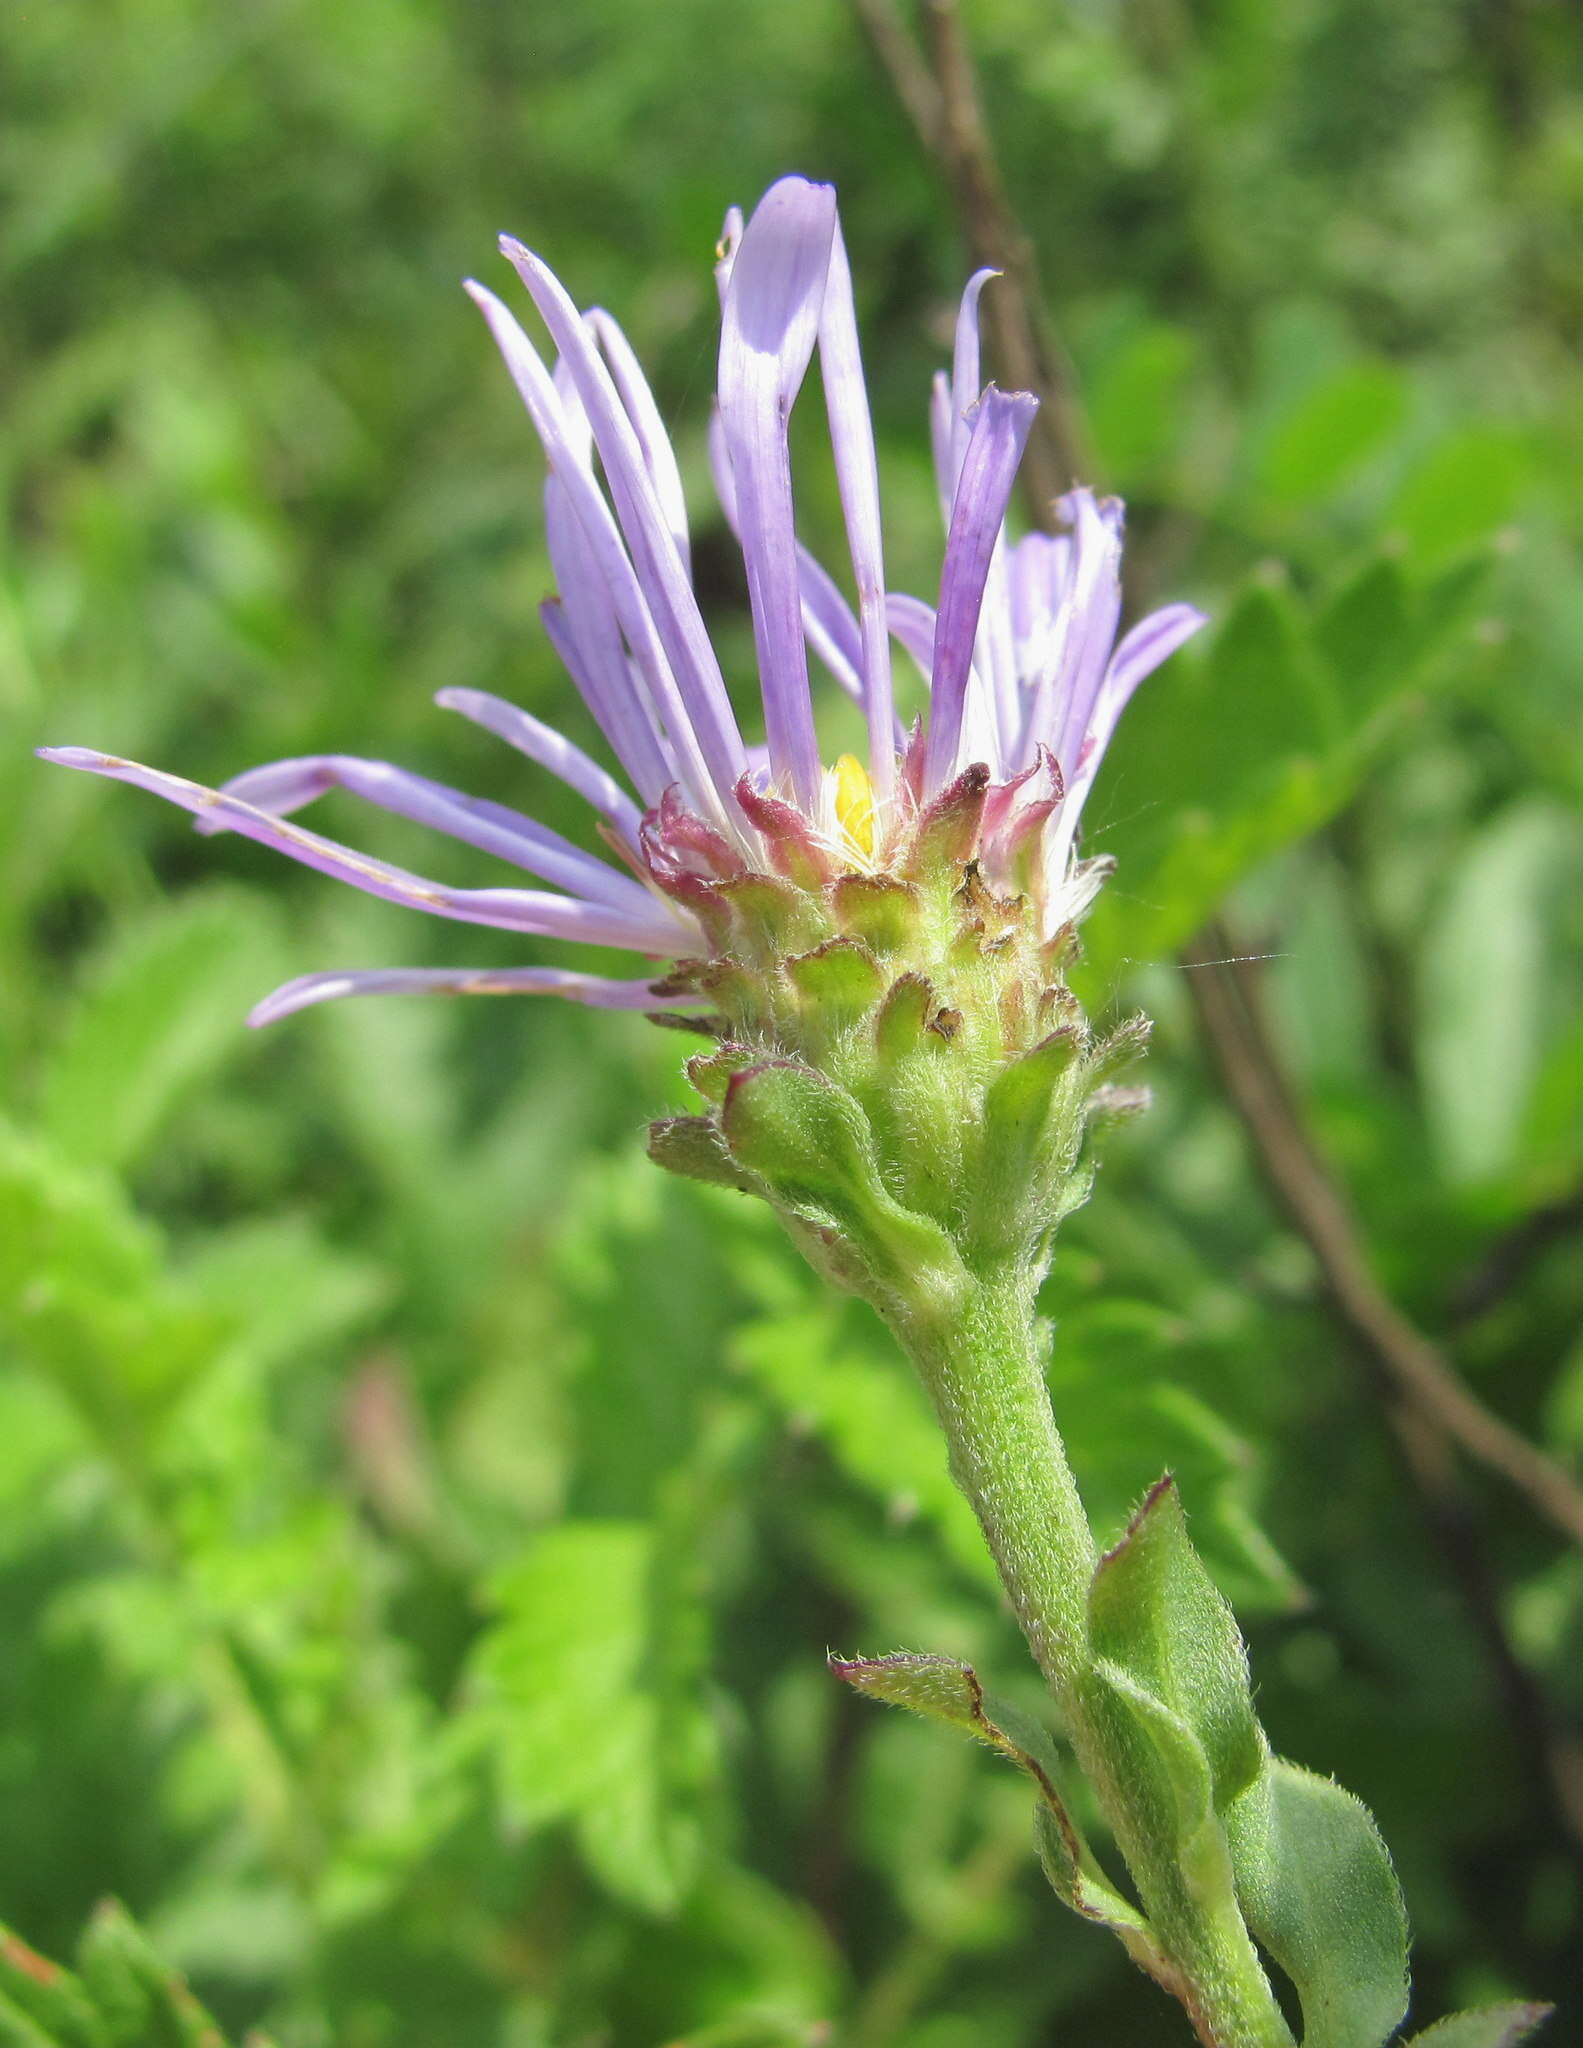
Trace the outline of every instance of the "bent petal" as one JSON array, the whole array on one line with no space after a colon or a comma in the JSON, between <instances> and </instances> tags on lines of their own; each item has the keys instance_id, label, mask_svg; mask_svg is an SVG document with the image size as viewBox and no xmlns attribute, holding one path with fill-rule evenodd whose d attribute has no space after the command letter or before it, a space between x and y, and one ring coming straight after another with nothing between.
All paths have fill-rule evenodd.
<instances>
[{"instance_id":1,"label":"bent petal","mask_svg":"<svg viewBox=\"0 0 1583 2048\"><path fill-rule=\"evenodd\" d=\"M948 524L971 432L970 416L986 388L982 375L978 308L983 289L1002 273L987 266L974 273L963 290L955 327L952 370L944 383L943 449L937 440L938 478L943 508Z\"/></svg>"},{"instance_id":2,"label":"bent petal","mask_svg":"<svg viewBox=\"0 0 1583 2048\"><path fill-rule=\"evenodd\" d=\"M887 623L889 631L915 663L926 686L931 685L937 620L936 608L909 594L892 592L887 595Z\"/></svg>"},{"instance_id":3,"label":"bent petal","mask_svg":"<svg viewBox=\"0 0 1583 2048\"><path fill-rule=\"evenodd\" d=\"M655 993L654 981L610 979L567 970L549 968L499 969L440 968L369 970L319 973L298 977L279 987L253 1008L246 1022L257 1029L310 1006L350 996L402 993L447 993L467 995L550 994L594 1007L640 1011L676 1009L677 997Z\"/></svg>"},{"instance_id":4,"label":"bent petal","mask_svg":"<svg viewBox=\"0 0 1583 2048\"><path fill-rule=\"evenodd\" d=\"M228 828L376 897L453 920L612 946L663 956L673 954L697 936L689 920L652 897L640 915L541 891L451 888L347 848L222 792L118 757L80 748L40 749L41 758L133 784L163 797L198 816L223 819Z\"/></svg>"},{"instance_id":5,"label":"bent petal","mask_svg":"<svg viewBox=\"0 0 1583 2048\"><path fill-rule=\"evenodd\" d=\"M633 850L637 850L641 811L618 783L578 746L531 714L490 693L464 688L448 688L437 692L434 701L484 727L553 774L583 797Z\"/></svg>"},{"instance_id":6,"label":"bent petal","mask_svg":"<svg viewBox=\"0 0 1583 2048\"><path fill-rule=\"evenodd\" d=\"M1113 702L1117 715L1140 683L1208 623L1206 614L1189 603L1177 603L1162 608L1135 625L1122 639L1111 658L1101 693L1101 708L1108 708Z\"/></svg>"},{"instance_id":7,"label":"bent petal","mask_svg":"<svg viewBox=\"0 0 1583 2048\"><path fill-rule=\"evenodd\" d=\"M642 885L529 818L486 799L472 797L386 763L345 756L314 756L286 760L247 771L223 784L220 792L279 818L288 815L336 787L388 811L490 853L562 888L627 911L645 911L652 900ZM196 829L210 835L232 828L223 813L198 814Z\"/></svg>"}]
</instances>

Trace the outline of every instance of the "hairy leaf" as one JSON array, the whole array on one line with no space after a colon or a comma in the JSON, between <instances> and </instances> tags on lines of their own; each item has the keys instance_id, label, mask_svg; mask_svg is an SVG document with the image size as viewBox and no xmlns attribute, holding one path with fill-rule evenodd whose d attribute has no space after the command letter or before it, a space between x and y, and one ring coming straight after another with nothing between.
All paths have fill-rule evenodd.
<instances>
[{"instance_id":1,"label":"hairy leaf","mask_svg":"<svg viewBox=\"0 0 1583 2048\"><path fill-rule=\"evenodd\" d=\"M1231 1808L1227 1821L1239 1896L1249 1927L1296 1985L1304 2016L1303 2048L1382 2048L1406 2012L1408 1933L1402 1897L1387 1851L1364 1805L1340 1786L1276 1758L1268 1768Z\"/></svg>"}]
</instances>

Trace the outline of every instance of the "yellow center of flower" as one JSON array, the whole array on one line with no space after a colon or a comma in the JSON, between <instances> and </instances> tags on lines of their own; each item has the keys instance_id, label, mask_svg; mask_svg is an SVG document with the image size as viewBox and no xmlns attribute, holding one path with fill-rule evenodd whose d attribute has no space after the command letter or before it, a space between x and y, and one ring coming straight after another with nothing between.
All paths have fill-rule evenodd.
<instances>
[{"instance_id":1,"label":"yellow center of flower","mask_svg":"<svg viewBox=\"0 0 1583 2048\"><path fill-rule=\"evenodd\" d=\"M867 770L855 756L847 752L835 762L834 809L842 833L856 854L865 861L873 855L875 826L873 787Z\"/></svg>"}]
</instances>

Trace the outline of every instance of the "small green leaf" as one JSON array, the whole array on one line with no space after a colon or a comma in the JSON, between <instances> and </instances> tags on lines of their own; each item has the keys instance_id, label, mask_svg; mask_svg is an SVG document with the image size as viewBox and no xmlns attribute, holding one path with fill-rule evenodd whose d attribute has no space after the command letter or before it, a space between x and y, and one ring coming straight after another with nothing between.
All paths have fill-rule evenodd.
<instances>
[{"instance_id":1,"label":"small green leaf","mask_svg":"<svg viewBox=\"0 0 1583 2048\"><path fill-rule=\"evenodd\" d=\"M1266 1752L1252 1704L1245 1649L1234 1616L1192 1547L1177 1487L1168 1476L1153 1487L1119 1543L1099 1561L1090 1593L1090 1623L1095 1651L1126 1671L1189 1727L1200 1741L1212 1776L1214 1809L1218 1812L1255 1780Z\"/></svg>"},{"instance_id":2,"label":"small green leaf","mask_svg":"<svg viewBox=\"0 0 1583 2048\"><path fill-rule=\"evenodd\" d=\"M54 1148L0 1125L0 1332L31 1366L53 1379L104 1442L117 1453L179 1398L227 1334L227 1321L169 1275L157 1235L133 1214L114 1180L61 1158Z\"/></svg>"},{"instance_id":3,"label":"small green leaf","mask_svg":"<svg viewBox=\"0 0 1583 2048\"><path fill-rule=\"evenodd\" d=\"M1529 2038L1554 2009L1546 2004L1512 2003L1478 2009L1451 2016L1404 2041L1400 2048L1517 2048L1517 2044Z\"/></svg>"},{"instance_id":4,"label":"small green leaf","mask_svg":"<svg viewBox=\"0 0 1583 2048\"><path fill-rule=\"evenodd\" d=\"M1249 1927L1296 1986L1304 2017L1303 2048L1382 2048L1407 2010L1408 1929L1401 1894L1387 1851L1366 1808L1343 1788L1276 1758L1231 1808L1226 1818L1240 1900Z\"/></svg>"},{"instance_id":5,"label":"small green leaf","mask_svg":"<svg viewBox=\"0 0 1583 2048\"><path fill-rule=\"evenodd\" d=\"M1004 1067L994 1078L985 1095L986 1154L1015 1174L1043 1152L1058 1090L1083 1048L1077 1027L1065 1024Z\"/></svg>"},{"instance_id":6,"label":"small green leaf","mask_svg":"<svg viewBox=\"0 0 1583 2048\"><path fill-rule=\"evenodd\" d=\"M873 953L882 957L903 950L916 940L921 912L919 893L909 884L892 877L851 874L838 878L829 891L835 918L844 931L863 941Z\"/></svg>"},{"instance_id":7,"label":"small green leaf","mask_svg":"<svg viewBox=\"0 0 1583 2048\"><path fill-rule=\"evenodd\" d=\"M831 1673L864 1695L947 1724L996 1750L1042 1785L1054 1768L1050 1737L1005 1702L990 1707L974 1667L940 1654L901 1652L875 1658L844 1659L831 1654L827 1660Z\"/></svg>"},{"instance_id":8,"label":"small green leaf","mask_svg":"<svg viewBox=\"0 0 1583 2048\"><path fill-rule=\"evenodd\" d=\"M974 1204L975 1240L989 1249L1014 1249L1050 1226L1050 1198L1073 1166L1083 1132L1081 1066L1082 1038L1076 1025L1064 1025L1003 1068L992 1080L984 1098L981 1169Z\"/></svg>"},{"instance_id":9,"label":"small green leaf","mask_svg":"<svg viewBox=\"0 0 1583 2048\"><path fill-rule=\"evenodd\" d=\"M245 1028L246 1012L279 976L278 918L267 899L254 899L238 890L211 889L158 909L119 938L50 1054L43 1076L40 1116L44 1130L69 1156L90 1163L123 1167L145 1151L183 1095L198 1089L226 1058L238 1057L255 1042Z\"/></svg>"},{"instance_id":10,"label":"small green leaf","mask_svg":"<svg viewBox=\"0 0 1583 2048\"><path fill-rule=\"evenodd\" d=\"M931 1019L939 1013L939 1000L931 983L921 974L909 970L892 984L879 1008L874 1026L876 1048L883 1067L893 1067L929 1046L928 1030ZM936 1049L941 1042L937 1035L933 1042Z\"/></svg>"},{"instance_id":11,"label":"small green leaf","mask_svg":"<svg viewBox=\"0 0 1583 2048\"><path fill-rule=\"evenodd\" d=\"M700 1116L677 1116L656 1121L649 1126L647 1149L650 1160L673 1174L744 1192L755 1192L754 1181L733 1159L713 1118Z\"/></svg>"},{"instance_id":12,"label":"small green leaf","mask_svg":"<svg viewBox=\"0 0 1583 2048\"><path fill-rule=\"evenodd\" d=\"M1115 1781L1126 1786L1135 1811L1142 1815L1144 1836L1179 1875L1194 1904L1195 1917L1231 1924L1236 1914L1232 1867L1224 1832L1215 1813L1213 1775L1203 1745L1191 1725L1127 1670L1103 1658L1095 1658L1089 1677L1088 1709L1099 1730Z\"/></svg>"},{"instance_id":13,"label":"small green leaf","mask_svg":"<svg viewBox=\"0 0 1583 2048\"><path fill-rule=\"evenodd\" d=\"M736 1159L789 1202L844 1209L869 1200L878 1187L870 1129L861 1109L851 1096L812 1069L790 1061L762 1062L731 1077L721 1115L726 1141Z\"/></svg>"},{"instance_id":14,"label":"small green leaf","mask_svg":"<svg viewBox=\"0 0 1583 2048\"><path fill-rule=\"evenodd\" d=\"M881 1183L869 1123L855 1098L808 1067L778 1060L750 1068L732 1077L721 1114L726 1142L734 1159L768 1186L777 1200L814 1225L835 1225L880 1285L903 1280L913 1291L933 1279L946 1284L958 1268L950 1238L930 1220L900 1205Z\"/></svg>"},{"instance_id":15,"label":"small green leaf","mask_svg":"<svg viewBox=\"0 0 1583 2048\"><path fill-rule=\"evenodd\" d=\"M182 1975L162 1961L138 1926L117 1901L107 1900L97 1909L79 1945L77 1975L41 1956L0 1924L0 2048L226 2048L220 2029L194 1996ZM272 2048L264 2036L250 2032L244 2048Z\"/></svg>"},{"instance_id":16,"label":"small green leaf","mask_svg":"<svg viewBox=\"0 0 1583 2048\"><path fill-rule=\"evenodd\" d=\"M396 1290L396 1276L369 1259L338 1248L303 1215L285 1215L229 1224L181 1263L181 1280L197 1299L233 1320L238 1338L252 1359L270 1364L305 1355L310 1348L343 1339L384 1309Z\"/></svg>"},{"instance_id":17,"label":"small green leaf","mask_svg":"<svg viewBox=\"0 0 1583 2048\"><path fill-rule=\"evenodd\" d=\"M1111 1885L1092 1854L1058 1790L1053 1746L1047 1733L1008 1703L987 1698L972 1666L944 1656L925 1653L898 1653L874 1659L828 1659L832 1673L865 1695L944 1723L990 1748L1032 1779L1039 1795L1036 1838L1042 1866L1057 1895L1078 1914L1116 1930L1141 1966L1156 1975L1169 1968L1142 1915Z\"/></svg>"},{"instance_id":18,"label":"small green leaf","mask_svg":"<svg viewBox=\"0 0 1583 2048\"><path fill-rule=\"evenodd\" d=\"M749 1048L730 1042L719 1045L713 1052L696 1054L684 1063L688 1079L701 1097L715 1107L722 1103L733 1075L756 1063L757 1057Z\"/></svg>"},{"instance_id":19,"label":"small green leaf","mask_svg":"<svg viewBox=\"0 0 1583 2048\"><path fill-rule=\"evenodd\" d=\"M1241 789L1265 778L1272 768L1301 751L1322 752L1340 724L1332 692L1312 665L1307 617L1283 583L1251 582L1226 617L1202 668L1217 716L1211 745L1219 750L1220 775L1194 793L1198 802L1225 807L1228 781Z\"/></svg>"}]
</instances>

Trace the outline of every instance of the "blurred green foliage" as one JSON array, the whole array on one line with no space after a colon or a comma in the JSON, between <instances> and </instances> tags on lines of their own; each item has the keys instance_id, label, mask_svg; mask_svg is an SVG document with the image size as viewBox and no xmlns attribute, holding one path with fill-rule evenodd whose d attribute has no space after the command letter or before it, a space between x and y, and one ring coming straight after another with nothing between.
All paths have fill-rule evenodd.
<instances>
[{"instance_id":1,"label":"blurred green foliage","mask_svg":"<svg viewBox=\"0 0 1583 2048\"><path fill-rule=\"evenodd\" d=\"M249 1038L240 1017L278 978L320 966L511 959L502 935L426 925L29 756L38 741L100 744L204 779L321 748L384 754L585 832L565 793L428 703L437 687L483 685L585 730L532 616L547 579L532 438L458 282L510 228L624 321L651 369L702 507L718 218L791 166L839 181L865 321L897 586L927 592L937 549L922 412L965 263L942 195L837 1L343 1L63 0L2 15L0 569L0 1031L9 1097L0 1138L0 1917L64 1956L104 1892L118 1893L231 2032L262 2024L284 2048L768 2048L1156 2042L1174 2022L1149 1986L1042 1891L1023 1791L996 1759L848 1695L820 1653L922 1647L975 1662L1025 1712L1039 1696L918 1396L865 1311L828 1299L745 1203L664 1179L641 1158L642 1120L680 1101L677 1041L637 1021L536 1004L351 1004ZM1274 1219L1200 1051L1174 950L1214 911L1258 954L1288 1061L1369 1227L1377 1269L1493 1407L1567 1457L1583 1453L1583 720L1583 90L1583 24L1564 0L980 1L969 13L1010 184L1034 232L1109 484L1130 499L1136 597L1194 596L1218 626L1139 697L1088 817L1121 871L1090 932L1090 994L1156 1012L1155 1111L1119 1143L1050 1284L1057 1408L1104 1528L1169 1464L1206 1557L1250 1632L1262 1715L1280 1749L1364 1796L1397 1855L1417 1931L1415 2018L1518 1993L1582 2002L1579 1868L1300 1244ZM1583 1715L1583 1569L1510 1495L1476 1485L1489 1566L1513 1641L1574 1734ZM700 508L700 556L723 646L740 672L750 650L739 571ZM407 828L378 816L348 825L375 852L423 861ZM808 537L835 533L833 487L805 462Z\"/></svg>"}]
</instances>

